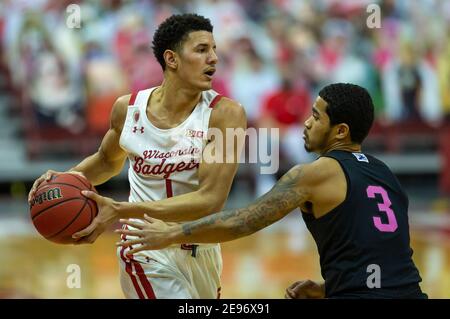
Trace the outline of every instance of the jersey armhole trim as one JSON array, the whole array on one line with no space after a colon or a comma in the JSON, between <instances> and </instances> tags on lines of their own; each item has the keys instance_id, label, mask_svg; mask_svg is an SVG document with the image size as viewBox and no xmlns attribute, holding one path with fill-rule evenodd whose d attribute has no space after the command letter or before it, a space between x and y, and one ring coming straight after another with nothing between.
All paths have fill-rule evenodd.
<instances>
[{"instance_id":1,"label":"jersey armhole trim","mask_svg":"<svg viewBox=\"0 0 450 319\"><path fill-rule=\"evenodd\" d=\"M209 108L214 108L214 107L220 100L223 96L219 94L217 95L216 95L210 103Z\"/></svg>"},{"instance_id":2,"label":"jersey armhole trim","mask_svg":"<svg viewBox=\"0 0 450 319\"><path fill-rule=\"evenodd\" d=\"M138 94L138 92L133 92L131 95L129 102L129 107L134 106L136 98Z\"/></svg>"}]
</instances>

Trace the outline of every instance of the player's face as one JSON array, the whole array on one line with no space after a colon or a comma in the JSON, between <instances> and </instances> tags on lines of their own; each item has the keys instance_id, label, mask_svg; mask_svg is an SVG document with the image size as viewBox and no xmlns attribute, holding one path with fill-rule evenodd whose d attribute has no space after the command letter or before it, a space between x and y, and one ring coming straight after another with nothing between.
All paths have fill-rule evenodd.
<instances>
[{"instance_id":1,"label":"player's face","mask_svg":"<svg viewBox=\"0 0 450 319\"><path fill-rule=\"evenodd\" d=\"M218 58L216 54L216 45L212 33L205 31L196 31L189 33L188 37L184 42L180 54L180 61L177 72L184 83L196 89L202 90L209 90L212 86L212 77L216 70L215 66L218 62Z\"/></svg>"},{"instance_id":2,"label":"player's face","mask_svg":"<svg viewBox=\"0 0 450 319\"><path fill-rule=\"evenodd\" d=\"M330 135L331 131L330 124L330 120L326 112L327 102L320 97L318 97L313 105L312 109L312 113L310 117L306 120L304 124L305 128L303 137L305 149L309 152L313 152L321 154L323 150L325 150L327 146L330 142Z\"/></svg>"}]
</instances>

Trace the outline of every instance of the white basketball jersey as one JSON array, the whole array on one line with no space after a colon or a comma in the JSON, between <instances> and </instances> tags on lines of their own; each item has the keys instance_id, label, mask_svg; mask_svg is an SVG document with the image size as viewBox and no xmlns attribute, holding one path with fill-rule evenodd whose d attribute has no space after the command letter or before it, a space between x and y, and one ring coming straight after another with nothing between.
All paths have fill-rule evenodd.
<instances>
[{"instance_id":1,"label":"white basketball jersey","mask_svg":"<svg viewBox=\"0 0 450 319\"><path fill-rule=\"evenodd\" d=\"M213 90L203 91L201 99L187 119L175 128L161 129L153 125L148 118L146 110L149 98L155 88L138 91L137 96L131 96L126 118L120 139L120 146L127 152L130 166L128 174L130 185L129 202L155 201L190 192L197 191L199 184L198 169L203 149L206 144L207 133L209 126L209 121L213 106L221 97Z\"/></svg>"},{"instance_id":2,"label":"white basketball jersey","mask_svg":"<svg viewBox=\"0 0 450 319\"><path fill-rule=\"evenodd\" d=\"M213 90L203 91L201 99L186 120L176 127L168 129L161 129L153 125L148 118L146 111L149 99L156 87L140 91L131 96L125 121L120 138L120 145L127 153L130 166L128 172L130 188L129 202L155 201L198 190L199 185L198 170L204 146L207 142L207 134L211 112L215 104L220 100L221 96ZM133 239L132 235L125 238ZM205 246L218 245L216 244L209 244ZM135 228L128 226L129 230Z\"/></svg>"}]
</instances>

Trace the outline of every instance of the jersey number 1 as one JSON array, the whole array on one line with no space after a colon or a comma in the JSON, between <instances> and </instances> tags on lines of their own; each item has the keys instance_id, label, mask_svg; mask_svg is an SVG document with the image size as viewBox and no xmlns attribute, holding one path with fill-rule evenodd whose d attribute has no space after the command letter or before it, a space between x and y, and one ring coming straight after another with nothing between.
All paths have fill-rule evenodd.
<instances>
[{"instance_id":1,"label":"jersey number 1","mask_svg":"<svg viewBox=\"0 0 450 319\"><path fill-rule=\"evenodd\" d=\"M169 179L165 179L166 186L166 190L167 198L173 197L172 182L173 181Z\"/></svg>"},{"instance_id":2,"label":"jersey number 1","mask_svg":"<svg viewBox=\"0 0 450 319\"><path fill-rule=\"evenodd\" d=\"M380 212L386 213L388 220L387 224L382 223L381 218L377 216L373 218L374 224L377 229L382 232L395 232L398 227L396 218L394 213L391 207L391 202L388 195L387 191L383 187L379 186L368 186L366 191L369 198L375 198L376 193L377 194L381 195L383 202L378 204L378 208Z\"/></svg>"}]
</instances>

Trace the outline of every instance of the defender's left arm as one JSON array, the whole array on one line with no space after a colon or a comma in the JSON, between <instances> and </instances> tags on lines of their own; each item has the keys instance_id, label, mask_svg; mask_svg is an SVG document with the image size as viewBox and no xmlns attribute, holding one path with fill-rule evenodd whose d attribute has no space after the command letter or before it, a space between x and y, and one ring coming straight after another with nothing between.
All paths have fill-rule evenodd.
<instances>
[{"instance_id":1,"label":"defender's left arm","mask_svg":"<svg viewBox=\"0 0 450 319\"><path fill-rule=\"evenodd\" d=\"M310 187L302 186L302 182L308 179L306 175L310 175L311 169L308 165L299 166L293 168L280 179L270 191L245 208L228 210L204 217L198 220L175 225L169 225L157 219L145 215L145 223L136 223L130 220L121 220L122 223L138 228L134 230L115 230L119 233L139 237L139 238L118 243L119 246L141 245L131 250L131 254L143 250L160 249L172 244L187 242L206 243L222 242L232 240L249 235L276 222L295 209L310 198Z\"/></svg>"}]
</instances>

